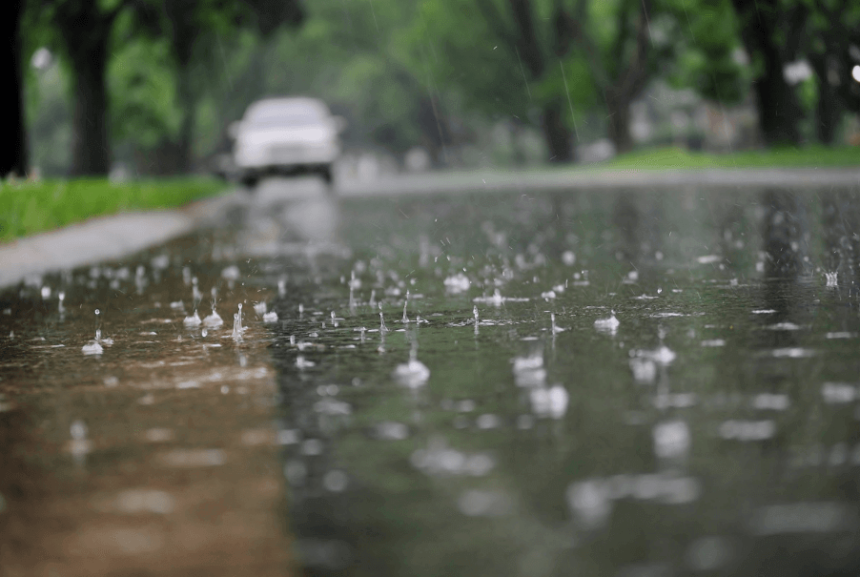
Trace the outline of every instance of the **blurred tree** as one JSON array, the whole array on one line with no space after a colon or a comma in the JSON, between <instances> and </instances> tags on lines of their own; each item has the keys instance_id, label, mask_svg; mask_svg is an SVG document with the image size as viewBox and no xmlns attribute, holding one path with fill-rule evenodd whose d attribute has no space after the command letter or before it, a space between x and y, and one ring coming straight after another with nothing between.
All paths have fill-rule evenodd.
<instances>
[{"instance_id":1,"label":"blurred tree","mask_svg":"<svg viewBox=\"0 0 860 577\"><path fill-rule=\"evenodd\" d=\"M573 153L570 131L576 132L575 116L592 108L602 99L607 111L607 131L618 153L632 149L630 105L656 76L669 77L677 87L690 86L706 97L736 102L741 96L741 68L731 57L737 45L736 29L728 0L511 0L424 0L418 36L429 45L441 45L446 57L432 60L432 66L447 83L462 90L471 105L489 114L533 116L527 111L539 108L540 123L552 162L570 161Z\"/></svg>"},{"instance_id":2,"label":"blurred tree","mask_svg":"<svg viewBox=\"0 0 860 577\"><path fill-rule=\"evenodd\" d=\"M293 49L299 54L310 52L320 56L313 64L319 72L311 91L327 100L336 108L349 116L351 128L346 138L354 144L362 142L378 146L393 154L399 154L419 143L425 147L435 165L445 164L448 160L446 150L452 142L452 132L446 107L431 80L425 83L427 68L409 60L407 36L404 32L413 23L417 9L415 3L396 0L376 0L372 3L359 3L331 0L316 2L313 9L313 24L308 26ZM293 79L297 85L303 84L300 79Z\"/></svg>"},{"instance_id":3,"label":"blurred tree","mask_svg":"<svg viewBox=\"0 0 860 577\"><path fill-rule=\"evenodd\" d=\"M565 25L586 54L592 77L604 99L609 116L609 136L615 146L616 152L621 153L631 150L633 144L630 129L630 105L640 94L654 75L661 59L671 54L670 33L664 29L676 23L666 20L655 21L654 0L619 0L615 2L599 2L588 5L584 0L580 0L575 15L565 14ZM658 42L654 41L655 31L658 38Z\"/></svg>"},{"instance_id":4,"label":"blurred tree","mask_svg":"<svg viewBox=\"0 0 860 577\"><path fill-rule=\"evenodd\" d=\"M114 50L107 71L108 87L111 98L110 116L112 147L116 162L124 163L135 173L158 175L180 173L183 167L176 145L182 121L182 112L177 99L177 76L171 53L168 39L161 37L155 38L133 33L119 23L120 48Z\"/></svg>"},{"instance_id":5,"label":"blurred tree","mask_svg":"<svg viewBox=\"0 0 860 577\"><path fill-rule=\"evenodd\" d=\"M676 88L691 88L706 98L723 102L737 102L742 96L742 81L741 66L731 58L737 42L729 4L724 0L619 0L587 3L581 0L576 10L566 15L566 23L574 40L586 56L593 81L603 97L608 113L608 133L618 153L628 152L632 147L630 107L652 80L659 77L666 79Z\"/></svg>"},{"instance_id":6,"label":"blurred tree","mask_svg":"<svg viewBox=\"0 0 860 577\"><path fill-rule=\"evenodd\" d=\"M504 3L493 0L424 0L419 17L411 32L413 66L427 69L426 85L432 85L436 79L446 87L458 89L469 106L490 116L535 121L540 127L552 162L570 162L573 158L572 134L576 120L567 112L593 98L593 90L582 60L573 52L565 8L561 1L535 0L510 0Z\"/></svg>"},{"instance_id":7,"label":"blurred tree","mask_svg":"<svg viewBox=\"0 0 860 577\"><path fill-rule=\"evenodd\" d=\"M121 13L146 6L142 0L118 0L114 1L82 0L30 0L27 5L33 14L33 20L51 28L55 32L57 42L72 71L72 150L71 173L76 176L87 175L106 175L109 169L110 157L108 126L109 100L107 90L106 71L109 58L114 25Z\"/></svg>"},{"instance_id":8,"label":"blurred tree","mask_svg":"<svg viewBox=\"0 0 860 577\"><path fill-rule=\"evenodd\" d=\"M156 145L170 150L162 150L161 159L169 159L170 172L186 171L190 165L196 95L193 67L210 59L213 34L235 35L236 31L250 27L260 34L269 34L283 24L298 24L303 16L299 0L250 0L243 2L228 0L28 0L28 8L36 27L53 32L52 42L58 46L72 72L72 175L105 175L110 167L110 133L115 132L152 147L152 132L160 125L167 138ZM170 88L176 95L175 102L166 102L162 94L149 101L143 96L152 96L156 87L160 89ZM161 71L165 65L172 65L175 72L174 80L166 82ZM126 52L125 66L111 67L111 59ZM119 100L122 114L111 113L110 98ZM109 131L109 114L123 124ZM120 75L127 85L108 78L109 70ZM143 122L149 129L140 135L132 129ZM163 172L166 164L158 161L156 171ZM174 122L175 110L179 112L179 122ZM137 114L129 117L124 114L130 111Z\"/></svg>"},{"instance_id":9,"label":"blurred tree","mask_svg":"<svg viewBox=\"0 0 860 577\"><path fill-rule=\"evenodd\" d=\"M851 74L854 66L860 64L860 4L850 0L812 0L810 16L807 20L806 55L815 74L818 97L816 109L816 130L819 142L828 145L833 145L843 112L847 109L855 113L860 113L860 83L853 81Z\"/></svg>"},{"instance_id":10,"label":"blurred tree","mask_svg":"<svg viewBox=\"0 0 860 577\"><path fill-rule=\"evenodd\" d=\"M737 19L733 17L733 9L729 0L671 0L665 3L667 14L678 24L672 28L673 36L670 41L674 47L673 59L668 66L657 72L665 77L674 88L691 88L706 99L728 105L739 103L744 99L749 88L749 77L743 59Z\"/></svg>"},{"instance_id":11,"label":"blurred tree","mask_svg":"<svg viewBox=\"0 0 860 577\"><path fill-rule=\"evenodd\" d=\"M176 73L176 94L181 116L178 138L175 144L179 171L188 171L191 166L192 147L196 106L201 92L195 89L194 64L200 64L199 68L206 70L211 68L216 45L222 37L231 35L242 29L248 29L265 39L282 26L296 27L304 20L304 13L299 0L249 0L239 3L228 0L162 0L163 26L169 42Z\"/></svg>"},{"instance_id":12,"label":"blurred tree","mask_svg":"<svg viewBox=\"0 0 860 577\"><path fill-rule=\"evenodd\" d=\"M149 10L142 12L125 26L120 26L126 39L116 57L122 62L110 68L115 78L111 84L118 101L115 117L123 119L124 127L116 131L132 144L138 168L147 172L160 174L188 172L192 169L196 119L199 101L205 89L212 86L210 72L222 58L222 42L229 43L247 30L264 40L282 25L296 26L303 20L303 12L298 1L258 0L243 2L231 0L149 0Z\"/></svg>"},{"instance_id":13,"label":"blurred tree","mask_svg":"<svg viewBox=\"0 0 860 577\"><path fill-rule=\"evenodd\" d=\"M756 97L760 132L766 145L799 145L801 138L799 123L803 117L803 112L796 92L785 78L784 69L786 64L797 59L804 36L804 28L810 13L809 3L803 0L731 0L740 24L742 40L753 62L755 77L753 87Z\"/></svg>"},{"instance_id":14,"label":"blurred tree","mask_svg":"<svg viewBox=\"0 0 860 577\"><path fill-rule=\"evenodd\" d=\"M3 107L3 114L6 119L4 124L7 128L4 137L0 143L0 179L11 173L21 176L26 175L28 170L26 137L24 127L23 82L22 65L23 61L21 29L24 6L24 0L7 0L0 4L0 37L3 43L0 53L0 76L6 79L9 94L7 98L7 105Z\"/></svg>"},{"instance_id":15,"label":"blurred tree","mask_svg":"<svg viewBox=\"0 0 860 577\"><path fill-rule=\"evenodd\" d=\"M416 12L414 3L397 0L375 0L371 2L345 2L341 0L320 0L308 5L306 19L298 33L276 33L270 42L245 33L222 51L217 45L211 52L225 57L218 62L219 83L202 98L201 144L204 148L225 150L228 143L224 137L226 121L239 117L248 104L264 94L300 94L321 98L338 114L349 118L349 128L343 136L345 145L357 149L374 149L398 156L417 144L424 145L435 164L445 164L447 147L464 134L456 118L457 102L452 99L445 100L432 84L425 84L428 70L425 66L414 66L407 53L407 32Z\"/></svg>"}]
</instances>

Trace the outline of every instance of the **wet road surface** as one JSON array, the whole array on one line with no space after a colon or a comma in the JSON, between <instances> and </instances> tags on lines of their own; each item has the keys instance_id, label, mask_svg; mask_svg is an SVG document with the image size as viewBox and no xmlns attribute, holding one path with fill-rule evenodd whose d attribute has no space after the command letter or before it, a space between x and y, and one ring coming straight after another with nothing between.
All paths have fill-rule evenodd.
<instances>
[{"instance_id":1,"label":"wet road surface","mask_svg":"<svg viewBox=\"0 0 860 577\"><path fill-rule=\"evenodd\" d=\"M860 569L858 499L860 391L858 345L858 190L709 189L565 191L362 199L330 197L313 182L264 183L256 196L224 215L223 224L117 263L34 279L0 295L0 544L3 563L21 574L237 574L388 575L836 575ZM205 326L214 287L223 327ZM84 354L94 339L99 308L101 354ZM240 302L244 331L233 327Z\"/></svg>"}]
</instances>

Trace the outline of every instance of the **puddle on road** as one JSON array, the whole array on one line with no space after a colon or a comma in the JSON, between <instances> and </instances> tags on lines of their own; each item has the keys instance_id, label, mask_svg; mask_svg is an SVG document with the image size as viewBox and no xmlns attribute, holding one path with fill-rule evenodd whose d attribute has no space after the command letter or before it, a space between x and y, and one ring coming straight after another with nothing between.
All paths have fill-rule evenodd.
<instances>
[{"instance_id":1,"label":"puddle on road","mask_svg":"<svg viewBox=\"0 0 860 577\"><path fill-rule=\"evenodd\" d=\"M30 575L188 574L192 573L284 575L290 551L283 524L285 493L278 458L273 414L277 395L267 347L272 335L251 305L271 297L271 290L221 273L228 268L203 257L190 243L207 243L205 235L181 241L123 263L92 267L45 278L4 293L0 307L0 396L0 494L8 504L0 516L0 540L14 545L2 551L2 569ZM230 318L244 302L244 330L235 336L233 323L214 323L210 287L218 288L216 311ZM206 319L198 324L185 322L196 306Z\"/></svg>"},{"instance_id":2,"label":"puddle on road","mask_svg":"<svg viewBox=\"0 0 860 577\"><path fill-rule=\"evenodd\" d=\"M1 320L0 403L29 424L16 427L39 445L37 463L86 496L78 539L104 540L103 523L134 517L148 521L111 533L121 555L167 555L194 548L157 524L195 506L223 507L218 525L236 541L286 544L253 533L253 520L283 505L273 494L285 483L293 553L312 575L540 575L803 574L802 566L836 572L860 567L857 475L860 468L858 345L858 194L842 191L689 191L527 194L361 200L309 197L277 207L248 206L231 215L231 227L192 237L110 269L50 279L50 297L35 283L2 303L13 310ZM102 337L114 339L99 355L84 355L81 348L96 334L92 313L100 307ZM194 486L215 483L197 501L163 476ZM206 328L214 286L223 327ZM245 331L236 335L232 316L242 302ZM63 290L66 317L60 318L56 294ZM51 494L55 509L75 500ZM184 538L206 530L201 520Z\"/></svg>"}]
</instances>

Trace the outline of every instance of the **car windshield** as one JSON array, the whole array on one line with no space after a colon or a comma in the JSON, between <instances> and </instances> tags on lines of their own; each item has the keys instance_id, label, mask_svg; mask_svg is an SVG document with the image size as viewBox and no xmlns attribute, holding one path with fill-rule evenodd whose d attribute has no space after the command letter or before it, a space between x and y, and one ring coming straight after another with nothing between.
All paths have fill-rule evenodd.
<instances>
[{"instance_id":1,"label":"car windshield","mask_svg":"<svg viewBox=\"0 0 860 577\"><path fill-rule=\"evenodd\" d=\"M258 107L249 111L247 121L254 125L302 126L321 123L326 115L320 107L307 104L270 104Z\"/></svg>"}]
</instances>

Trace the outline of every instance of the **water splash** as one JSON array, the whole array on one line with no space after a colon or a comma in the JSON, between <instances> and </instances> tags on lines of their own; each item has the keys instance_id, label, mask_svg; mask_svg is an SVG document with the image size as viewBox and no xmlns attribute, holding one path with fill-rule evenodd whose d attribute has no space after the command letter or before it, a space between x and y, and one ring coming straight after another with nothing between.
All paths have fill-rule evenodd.
<instances>
[{"instance_id":1,"label":"water splash","mask_svg":"<svg viewBox=\"0 0 860 577\"><path fill-rule=\"evenodd\" d=\"M210 328L216 328L221 327L224 323L223 319L218 314L216 310L217 296L217 289L213 287L211 290L212 300L212 313L203 319L203 324Z\"/></svg>"},{"instance_id":2,"label":"water splash","mask_svg":"<svg viewBox=\"0 0 860 577\"><path fill-rule=\"evenodd\" d=\"M242 340L243 327L242 326L242 303L238 303L238 312L234 314L234 322L232 332L232 339L238 342Z\"/></svg>"},{"instance_id":3,"label":"water splash","mask_svg":"<svg viewBox=\"0 0 860 577\"><path fill-rule=\"evenodd\" d=\"M355 275L355 270L351 270L351 277L349 282L349 286L351 290L360 288L362 284L360 279L357 279Z\"/></svg>"},{"instance_id":4,"label":"water splash","mask_svg":"<svg viewBox=\"0 0 860 577\"><path fill-rule=\"evenodd\" d=\"M685 457L689 453L691 442L691 436L689 428L685 422L681 420L660 422L653 427L652 434L654 447L654 451L657 457L663 459L677 459Z\"/></svg>"},{"instance_id":5,"label":"water splash","mask_svg":"<svg viewBox=\"0 0 860 577\"><path fill-rule=\"evenodd\" d=\"M634 381L639 384L651 384L656 380L657 374L657 364L650 358L646 358L634 357L630 359L629 364L631 370L633 374Z\"/></svg>"},{"instance_id":6,"label":"water splash","mask_svg":"<svg viewBox=\"0 0 860 577\"><path fill-rule=\"evenodd\" d=\"M513 368L515 384L520 387L544 387L546 379L546 371L543 367L544 363L543 358L540 354L533 354L527 357L517 357L513 359Z\"/></svg>"},{"instance_id":7,"label":"water splash","mask_svg":"<svg viewBox=\"0 0 860 577\"><path fill-rule=\"evenodd\" d=\"M401 321L404 324L408 324L410 321L407 315L407 310L410 293L407 289L405 301L404 302L403 313Z\"/></svg>"},{"instance_id":8,"label":"water splash","mask_svg":"<svg viewBox=\"0 0 860 577\"><path fill-rule=\"evenodd\" d=\"M85 423L80 420L75 420L70 427L70 433L71 439L68 446L68 450L72 455L77 464L82 465L87 454L92 450L92 443L87 439L88 429Z\"/></svg>"},{"instance_id":9,"label":"water splash","mask_svg":"<svg viewBox=\"0 0 860 577\"><path fill-rule=\"evenodd\" d=\"M551 315L551 331L554 335L558 333L563 332L568 329L556 326L556 320L555 313L550 313Z\"/></svg>"},{"instance_id":10,"label":"water splash","mask_svg":"<svg viewBox=\"0 0 860 577\"><path fill-rule=\"evenodd\" d=\"M457 274L447 277L443 282L447 292L453 294L458 294L467 291L471 284L470 280L462 273L457 273Z\"/></svg>"},{"instance_id":11,"label":"water splash","mask_svg":"<svg viewBox=\"0 0 860 577\"><path fill-rule=\"evenodd\" d=\"M197 277L192 277L192 304L193 314L185 317L183 321L184 326L191 328L200 326L202 323L197 310L198 305L202 297L198 287L198 281Z\"/></svg>"},{"instance_id":12,"label":"water splash","mask_svg":"<svg viewBox=\"0 0 860 577\"><path fill-rule=\"evenodd\" d=\"M417 359L417 345L413 344L410 354L410 358L408 362L397 366L392 375L395 380L401 385L413 389L421 387L429 380L430 374L429 368Z\"/></svg>"},{"instance_id":13,"label":"water splash","mask_svg":"<svg viewBox=\"0 0 860 577\"><path fill-rule=\"evenodd\" d=\"M101 355L103 351L100 323L100 310L95 308L96 321L95 338L82 347L83 354L88 355Z\"/></svg>"},{"instance_id":14,"label":"water splash","mask_svg":"<svg viewBox=\"0 0 860 577\"><path fill-rule=\"evenodd\" d=\"M478 297L472 300L473 302L491 304L495 306L500 306L507 302L526 302L530 299L519 297L503 297L500 293L499 289L495 289L493 295L489 297Z\"/></svg>"},{"instance_id":15,"label":"water splash","mask_svg":"<svg viewBox=\"0 0 860 577\"><path fill-rule=\"evenodd\" d=\"M306 360L303 355L298 355L296 359L296 368L303 369L313 367L316 363L312 361Z\"/></svg>"},{"instance_id":16,"label":"water splash","mask_svg":"<svg viewBox=\"0 0 860 577\"><path fill-rule=\"evenodd\" d=\"M386 325L385 325L381 302L379 305L379 310L380 326L379 331L382 333L386 332L389 330Z\"/></svg>"},{"instance_id":17,"label":"water splash","mask_svg":"<svg viewBox=\"0 0 860 577\"><path fill-rule=\"evenodd\" d=\"M677 354L666 346L663 342L665 335L664 331L661 328L659 335L660 341L660 345L657 349L651 350L641 350L631 351L631 355L643 359L652 361L658 365L666 366L672 363L676 359Z\"/></svg>"},{"instance_id":18,"label":"water splash","mask_svg":"<svg viewBox=\"0 0 860 577\"><path fill-rule=\"evenodd\" d=\"M594 326L598 331L610 333L614 335L620 325L620 321L616 318L614 310L611 310L611 316L608 318L594 320Z\"/></svg>"},{"instance_id":19,"label":"water splash","mask_svg":"<svg viewBox=\"0 0 860 577\"><path fill-rule=\"evenodd\" d=\"M137 294L143 294L144 291L148 283L145 274L146 270L143 265L138 265L136 272L135 279L135 283Z\"/></svg>"},{"instance_id":20,"label":"water splash","mask_svg":"<svg viewBox=\"0 0 860 577\"><path fill-rule=\"evenodd\" d=\"M184 326L191 328L201 326L202 322L196 309L195 309L192 315L186 316L183 321Z\"/></svg>"},{"instance_id":21,"label":"water splash","mask_svg":"<svg viewBox=\"0 0 860 577\"><path fill-rule=\"evenodd\" d=\"M536 388L531 390L529 396L533 412L539 416L544 416L559 419L565 415L569 401L569 395L566 389L559 384L549 388Z\"/></svg>"},{"instance_id":22,"label":"water splash","mask_svg":"<svg viewBox=\"0 0 860 577\"><path fill-rule=\"evenodd\" d=\"M568 505L577 523L586 529L594 529L602 526L608 522L613 508L613 503L608 494L605 484L597 480L585 480L570 485L566 492Z\"/></svg>"}]
</instances>

